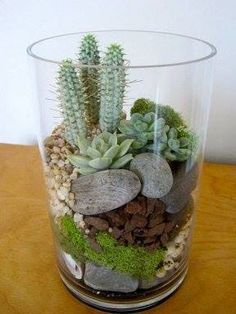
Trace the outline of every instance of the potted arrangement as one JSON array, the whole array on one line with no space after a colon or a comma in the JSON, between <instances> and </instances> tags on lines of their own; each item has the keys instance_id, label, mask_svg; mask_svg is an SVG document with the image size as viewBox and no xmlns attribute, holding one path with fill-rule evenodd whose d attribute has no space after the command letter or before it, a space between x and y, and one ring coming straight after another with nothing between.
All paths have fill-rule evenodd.
<instances>
[{"instance_id":1,"label":"potted arrangement","mask_svg":"<svg viewBox=\"0 0 236 314\"><path fill-rule=\"evenodd\" d=\"M184 117L184 112L180 112L169 104L157 102L144 94L129 102L129 106L125 106L127 90L132 87L130 81L128 53L120 42L111 42L101 51L96 33L82 34L78 43L79 47L73 59L64 58L56 65L55 79L56 105L60 111L61 119L47 136L42 135L42 149L46 178L49 194L50 214L57 252L60 275L68 288L80 299L96 307L111 310L125 311L144 308L154 304L174 291L182 282L186 273L190 238L194 209L194 191L197 185L202 147L202 133L194 129Z\"/></svg>"}]
</instances>

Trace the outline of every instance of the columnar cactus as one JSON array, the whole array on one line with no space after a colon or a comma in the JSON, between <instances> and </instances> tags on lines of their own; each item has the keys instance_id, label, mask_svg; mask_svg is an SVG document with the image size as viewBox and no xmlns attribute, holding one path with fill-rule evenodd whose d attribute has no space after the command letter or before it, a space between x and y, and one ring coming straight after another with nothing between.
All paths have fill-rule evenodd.
<instances>
[{"instance_id":1,"label":"columnar cactus","mask_svg":"<svg viewBox=\"0 0 236 314\"><path fill-rule=\"evenodd\" d=\"M62 63L58 72L57 82L58 90L58 98L62 112L65 128L65 138L71 145L75 145L77 141L78 134L82 136L86 136L87 132L86 123L84 117L85 108L84 101L84 91L80 80L77 75L75 67L70 59L65 59Z\"/></svg>"},{"instance_id":2,"label":"columnar cactus","mask_svg":"<svg viewBox=\"0 0 236 314\"><path fill-rule=\"evenodd\" d=\"M100 76L100 119L99 119L101 131L115 132L120 120L122 113L122 108L124 100L125 89L126 81L126 75L124 65L124 54L122 49L120 45L116 44L113 44L109 46L102 62L102 66Z\"/></svg>"},{"instance_id":3,"label":"columnar cactus","mask_svg":"<svg viewBox=\"0 0 236 314\"><path fill-rule=\"evenodd\" d=\"M99 72L97 68L89 67L85 67L80 69L80 75L81 79L85 92L85 115L88 127L91 128L98 123L99 119L99 109L100 105L99 88ZM83 37L80 48L78 56L79 63L82 65L94 66L99 65L100 61L98 46L97 40L93 34L88 34Z\"/></svg>"}]
</instances>

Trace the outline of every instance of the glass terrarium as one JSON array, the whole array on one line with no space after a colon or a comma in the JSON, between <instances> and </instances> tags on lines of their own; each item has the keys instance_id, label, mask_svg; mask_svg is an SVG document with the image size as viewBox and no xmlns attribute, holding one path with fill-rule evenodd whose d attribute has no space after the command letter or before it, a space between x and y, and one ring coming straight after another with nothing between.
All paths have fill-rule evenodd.
<instances>
[{"instance_id":1,"label":"glass terrarium","mask_svg":"<svg viewBox=\"0 0 236 314\"><path fill-rule=\"evenodd\" d=\"M121 30L66 34L41 40L28 47L28 53L34 59L39 103L39 142L49 195L49 211L55 243L59 272L64 283L75 296L87 303L101 309L121 312L144 309L155 304L175 291L182 284L187 271L196 196L197 183L200 171L210 103L212 57L217 53L213 45L198 39L169 33Z\"/></svg>"}]
</instances>

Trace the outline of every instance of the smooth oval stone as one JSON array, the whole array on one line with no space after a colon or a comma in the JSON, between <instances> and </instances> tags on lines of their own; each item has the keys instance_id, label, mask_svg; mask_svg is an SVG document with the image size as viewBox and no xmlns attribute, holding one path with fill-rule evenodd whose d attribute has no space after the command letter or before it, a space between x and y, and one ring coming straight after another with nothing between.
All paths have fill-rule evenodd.
<instances>
[{"instance_id":1,"label":"smooth oval stone","mask_svg":"<svg viewBox=\"0 0 236 314\"><path fill-rule=\"evenodd\" d=\"M62 252L62 256L66 266L72 275L77 279L82 279L83 273L81 264L77 262L73 259L71 255L65 252Z\"/></svg>"},{"instance_id":2,"label":"smooth oval stone","mask_svg":"<svg viewBox=\"0 0 236 314\"><path fill-rule=\"evenodd\" d=\"M85 284L92 288L97 290L117 292L121 292L125 293L134 292L138 287L139 281L136 279L121 273L116 272L108 268L101 266L95 265L97 264L87 262L85 266L85 270L84 279Z\"/></svg>"},{"instance_id":3,"label":"smooth oval stone","mask_svg":"<svg viewBox=\"0 0 236 314\"><path fill-rule=\"evenodd\" d=\"M182 210L187 204L191 198L191 193L196 187L198 178L199 170L198 164L196 162L194 165L188 166L188 163L180 164L174 176L174 180L173 185L169 193L160 199L166 204L166 211L173 214L178 212Z\"/></svg>"},{"instance_id":4,"label":"smooth oval stone","mask_svg":"<svg viewBox=\"0 0 236 314\"><path fill-rule=\"evenodd\" d=\"M166 160L159 156L155 154L151 153L143 153L136 156L131 162L130 166L130 170L137 174L140 179L142 183L142 188L141 193L145 196L149 198L160 198L167 194L170 190L172 186L173 182L173 178L170 166L166 161Z\"/></svg>"},{"instance_id":5,"label":"smooth oval stone","mask_svg":"<svg viewBox=\"0 0 236 314\"><path fill-rule=\"evenodd\" d=\"M122 169L117 169L113 170L107 170L84 176L77 178L72 184L72 192L75 193L75 205L73 209L75 211L85 215L94 215L110 211L124 205L129 202L137 196L141 188L141 184L139 178L132 172L128 170Z\"/></svg>"}]
</instances>

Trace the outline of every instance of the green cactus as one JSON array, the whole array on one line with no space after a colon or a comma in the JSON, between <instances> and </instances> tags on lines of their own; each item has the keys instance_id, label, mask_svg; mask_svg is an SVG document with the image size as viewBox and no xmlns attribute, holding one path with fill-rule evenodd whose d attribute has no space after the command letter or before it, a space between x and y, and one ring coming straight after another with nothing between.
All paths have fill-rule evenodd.
<instances>
[{"instance_id":1,"label":"green cactus","mask_svg":"<svg viewBox=\"0 0 236 314\"><path fill-rule=\"evenodd\" d=\"M110 169L116 169L124 167L133 157L131 153L127 153L133 141L132 139L127 139L118 143L117 135L108 132L104 132L92 138L94 140L89 140L84 137L80 136L78 137L78 141L77 143L80 150L80 155L69 155L68 158L72 165L78 168L78 171L83 175L94 173L101 170Z\"/></svg>"},{"instance_id":2,"label":"green cactus","mask_svg":"<svg viewBox=\"0 0 236 314\"><path fill-rule=\"evenodd\" d=\"M104 58L103 58L101 71L100 74L100 120L99 118L100 127L102 131L115 132L119 123L122 112L122 108L124 100L125 89L126 81L126 75L124 65L124 54L122 49L120 45L116 44L113 44L108 47Z\"/></svg>"},{"instance_id":3,"label":"green cactus","mask_svg":"<svg viewBox=\"0 0 236 314\"><path fill-rule=\"evenodd\" d=\"M99 70L94 67L85 67L80 69L80 75L81 79L85 92L85 115L87 124L89 128L91 128L98 123L99 119L99 109L100 105L99 88ZM97 40L93 34L88 34L83 37L80 48L78 58L79 62L83 65L94 66L99 65L100 61L98 46Z\"/></svg>"},{"instance_id":4,"label":"green cactus","mask_svg":"<svg viewBox=\"0 0 236 314\"><path fill-rule=\"evenodd\" d=\"M58 98L62 112L65 128L65 137L68 142L72 145L76 144L78 134L82 136L86 136L87 132L86 123L84 117L85 106L84 91L80 80L77 75L75 67L70 59L65 59L60 66L58 73L57 82L58 90Z\"/></svg>"},{"instance_id":5,"label":"green cactus","mask_svg":"<svg viewBox=\"0 0 236 314\"><path fill-rule=\"evenodd\" d=\"M186 124L183 119L180 113L176 112L173 108L167 105L155 104L156 103L151 100L146 98L140 98L135 101L133 106L131 109L131 114L136 113L145 114L151 112L156 113L157 118L164 118L167 124L171 127L177 128L181 126L182 126L186 127Z\"/></svg>"}]
</instances>

